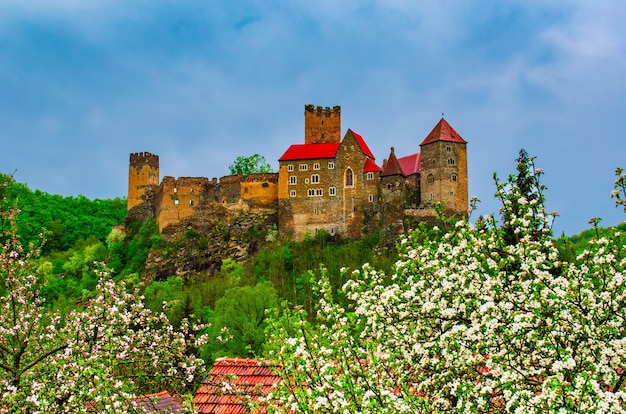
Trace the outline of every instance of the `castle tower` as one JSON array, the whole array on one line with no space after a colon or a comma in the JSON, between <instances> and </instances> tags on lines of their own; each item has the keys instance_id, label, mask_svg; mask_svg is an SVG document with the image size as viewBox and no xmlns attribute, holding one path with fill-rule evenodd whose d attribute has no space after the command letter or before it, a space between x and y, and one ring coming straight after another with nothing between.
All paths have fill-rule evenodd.
<instances>
[{"instance_id":1,"label":"castle tower","mask_svg":"<svg viewBox=\"0 0 626 414\"><path fill-rule=\"evenodd\" d=\"M304 111L305 119L305 144L336 143L341 142L341 111L340 106L322 108L320 105L316 107L311 104L307 104Z\"/></svg>"},{"instance_id":2,"label":"castle tower","mask_svg":"<svg viewBox=\"0 0 626 414\"><path fill-rule=\"evenodd\" d=\"M147 193L159 185L159 156L148 152L142 152L140 153L134 153L130 154L128 193L127 210L129 211L135 207L146 202Z\"/></svg>"},{"instance_id":3,"label":"castle tower","mask_svg":"<svg viewBox=\"0 0 626 414\"><path fill-rule=\"evenodd\" d=\"M467 216L469 207L468 194L468 182L466 141L442 118L420 145L421 149L421 203L428 207L440 202L443 204L443 210L448 214L455 214L461 216Z\"/></svg>"}]
</instances>

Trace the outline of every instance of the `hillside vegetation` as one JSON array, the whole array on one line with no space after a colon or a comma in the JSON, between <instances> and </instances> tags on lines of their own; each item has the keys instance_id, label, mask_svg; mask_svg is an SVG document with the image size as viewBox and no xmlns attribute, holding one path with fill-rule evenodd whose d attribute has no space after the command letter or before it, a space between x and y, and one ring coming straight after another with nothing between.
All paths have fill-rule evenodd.
<instances>
[{"instance_id":1,"label":"hillside vegetation","mask_svg":"<svg viewBox=\"0 0 626 414\"><path fill-rule=\"evenodd\" d=\"M202 350L202 357L209 362L217 356L257 356L261 354L265 338L265 309L277 307L280 302L287 301L313 314L316 299L311 284L311 275L319 273L322 265L333 290L338 292L351 275L350 270L360 269L365 263L390 275L397 258L397 249L382 246L377 234L357 240L342 239L322 232L298 242L279 238L275 228L249 232L240 244L255 245L255 253L242 260L234 256L227 226L221 222L215 225L218 239L225 239L224 247L215 243L216 234L200 234L190 229L176 238L164 239L159 233L155 220L129 223L125 232L116 227L126 219L126 201L123 197L107 200L91 200L83 196L65 197L34 190L2 173L0 181L10 183L2 190L8 205L15 205L21 210L17 220L20 239L24 245L40 243L42 230L45 241L37 265L45 281L42 290L48 306L66 313L75 308L93 292L98 282L97 263L105 262L114 277L125 282L129 289L139 288L145 298L146 305L152 310L165 312L176 327L185 318L193 317L214 326L211 335L220 336L223 327L228 327L233 339ZM571 260L587 248L591 240L609 234L610 229L597 227L569 237L562 236L557 242L562 259ZM169 261L181 262L186 270L182 276L164 264ZM245 319L237 313L245 306L249 307ZM626 222L617 227L626 231ZM205 266L208 261L214 264L210 269ZM344 300L340 294L336 300ZM147 262L151 270L146 271Z\"/></svg>"},{"instance_id":2,"label":"hillside vegetation","mask_svg":"<svg viewBox=\"0 0 626 414\"><path fill-rule=\"evenodd\" d=\"M357 240L343 240L321 232L300 242L279 238L274 226L233 230L218 217L208 234L184 227L176 238L163 239L154 220L127 223L124 230L117 226L125 207L124 199L91 201L83 197L66 198L33 191L3 175L6 184L0 188L0 238L3 245L0 275L0 360L0 391L6 408L27 407L31 412L67 411L90 404L116 405L125 413L132 396L165 388L192 394L208 363L222 355L273 358L283 369L284 384L272 397L285 409L324 412L397 412L444 412L460 408L468 412L622 411L626 407L624 350L626 295L623 279L626 263L624 227L604 229L592 218L590 231L556 240L551 233L553 214L544 210L544 189L532 159L521 151L516 174L496 183L496 197L502 201L500 220L493 215L478 218L474 224L440 218L440 227L421 226L401 237L394 248L384 247L376 234ZM626 211L626 174L619 168L612 197ZM48 229L53 223L67 229L71 235ZM39 235L57 240L57 247L46 245Z\"/></svg>"},{"instance_id":3,"label":"hillside vegetation","mask_svg":"<svg viewBox=\"0 0 626 414\"><path fill-rule=\"evenodd\" d=\"M124 282L128 289L139 288L149 309L164 311L176 327L185 318L193 317L213 326L212 336L220 336L223 327L228 327L231 340L215 344L202 350L202 357L209 362L217 356L259 356L264 343L265 309L277 307L283 299L311 310L314 304L310 283L310 272L317 272L323 263L335 288L339 289L347 280L342 268L357 269L367 262L390 271L396 257L395 249L380 246L377 234L358 240L345 240L322 232L298 242L278 238L276 228L251 231L238 243L255 246L254 253L242 261L231 252L238 251L225 223L217 223L212 234L200 234L190 229L175 238L165 239L160 235L155 220L128 223L125 232L116 227L126 219L126 200L122 198L107 200L90 200L85 197L63 197L31 189L3 174L0 181L9 183L2 191L8 205L16 205L20 211L17 219L19 236L23 245L41 243L41 232L45 238L37 264L44 281L42 292L48 307L68 313L90 297L98 283L97 263L104 262L115 278ZM184 264L185 275L178 275L165 264L170 260ZM237 312L248 306L245 319ZM206 262L216 263L210 268L205 267Z\"/></svg>"}]
</instances>

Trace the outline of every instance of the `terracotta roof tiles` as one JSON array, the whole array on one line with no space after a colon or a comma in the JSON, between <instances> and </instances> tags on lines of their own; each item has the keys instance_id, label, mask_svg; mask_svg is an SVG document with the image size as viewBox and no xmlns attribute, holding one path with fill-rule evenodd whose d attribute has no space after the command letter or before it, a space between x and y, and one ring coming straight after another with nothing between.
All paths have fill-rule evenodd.
<instances>
[{"instance_id":1,"label":"terracotta roof tiles","mask_svg":"<svg viewBox=\"0 0 626 414\"><path fill-rule=\"evenodd\" d=\"M221 358L216 360L203 384L194 396L194 404L198 414L209 413L236 414L250 412L249 402L259 402L261 397L267 395L273 387L281 381L281 377L275 372L276 368L274 364L268 361L237 358ZM261 413L268 413L267 408L261 405L256 412Z\"/></svg>"},{"instance_id":2,"label":"terracotta roof tiles","mask_svg":"<svg viewBox=\"0 0 626 414\"><path fill-rule=\"evenodd\" d=\"M402 168L395 155L394 147L392 147L389 157L385 163L382 172L381 176L401 175L405 176Z\"/></svg>"},{"instance_id":3,"label":"terracotta roof tiles","mask_svg":"<svg viewBox=\"0 0 626 414\"><path fill-rule=\"evenodd\" d=\"M420 145L425 145L433 142L440 141L445 141L463 143L467 143L449 124L443 117L426 137Z\"/></svg>"},{"instance_id":4,"label":"terracotta roof tiles","mask_svg":"<svg viewBox=\"0 0 626 414\"><path fill-rule=\"evenodd\" d=\"M167 391L163 391L155 394L144 395L136 398L133 402L133 406L139 411L149 413L173 413L181 411L181 405L172 398Z\"/></svg>"}]
</instances>

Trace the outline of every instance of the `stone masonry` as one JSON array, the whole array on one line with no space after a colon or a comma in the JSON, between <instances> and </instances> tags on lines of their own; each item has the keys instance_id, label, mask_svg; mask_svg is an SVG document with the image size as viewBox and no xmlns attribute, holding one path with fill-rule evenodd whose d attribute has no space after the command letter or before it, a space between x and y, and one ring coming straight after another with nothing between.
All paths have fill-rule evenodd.
<instances>
[{"instance_id":1,"label":"stone masonry","mask_svg":"<svg viewBox=\"0 0 626 414\"><path fill-rule=\"evenodd\" d=\"M277 214L280 234L298 239L321 230L353 239L378 230L393 235L401 233L418 221L434 221L434 204L442 203L444 211L449 215L468 216L468 190L466 141L442 118L419 145L421 152L397 158L393 148L381 168L377 164L373 154L362 137L349 128L341 140L341 107L327 108L305 105L304 144L292 144L279 159L279 173L253 174L246 177L232 176L211 179L200 177L165 177L159 182L159 156L147 152L130 154L128 209L129 219L144 219L151 216L156 218L161 232L168 233L179 224L195 217L210 203L262 212L273 212Z\"/></svg>"}]
</instances>

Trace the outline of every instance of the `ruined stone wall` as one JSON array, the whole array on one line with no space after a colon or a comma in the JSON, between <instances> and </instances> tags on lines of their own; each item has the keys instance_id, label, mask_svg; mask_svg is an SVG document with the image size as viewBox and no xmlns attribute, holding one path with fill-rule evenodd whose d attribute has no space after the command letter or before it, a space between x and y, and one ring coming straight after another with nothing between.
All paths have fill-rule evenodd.
<instances>
[{"instance_id":1,"label":"ruined stone wall","mask_svg":"<svg viewBox=\"0 0 626 414\"><path fill-rule=\"evenodd\" d=\"M241 184L244 177L236 175L232 175L230 176L225 176L220 178L219 195L219 202L223 204L237 203L240 199L241 189Z\"/></svg>"},{"instance_id":2,"label":"ruined stone wall","mask_svg":"<svg viewBox=\"0 0 626 414\"><path fill-rule=\"evenodd\" d=\"M159 185L159 156L148 152L130 153L128 184L127 211L129 211L147 201L146 193L152 191Z\"/></svg>"},{"instance_id":3,"label":"ruined stone wall","mask_svg":"<svg viewBox=\"0 0 626 414\"><path fill-rule=\"evenodd\" d=\"M275 208L278 198L278 174L274 173L267 173L263 174L251 174L244 178L241 183L240 198L251 207L270 206L274 206Z\"/></svg>"},{"instance_id":4,"label":"ruined stone wall","mask_svg":"<svg viewBox=\"0 0 626 414\"><path fill-rule=\"evenodd\" d=\"M339 106L331 108L323 108L320 106L316 107L309 104L305 106L304 116L305 114L305 144L322 143L337 143L341 141L341 110Z\"/></svg>"},{"instance_id":5,"label":"ruined stone wall","mask_svg":"<svg viewBox=\"0 0 626 414\"><path fill-rule=\"evenodd\" d=\"M207 202L209 193L210 183L208 178L200 177L181 177L177 179L173 177L168 176L164 177L157 194L156 219L161 233L166 227L176 224L182 220L195 214L197 207Z\"/></svg>"}]
</instances>

